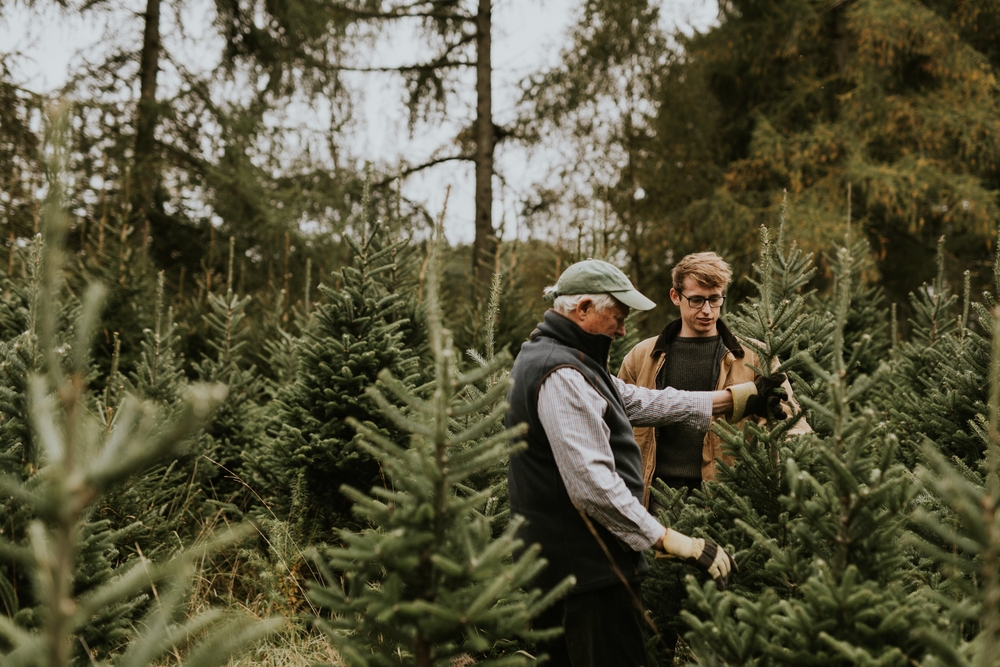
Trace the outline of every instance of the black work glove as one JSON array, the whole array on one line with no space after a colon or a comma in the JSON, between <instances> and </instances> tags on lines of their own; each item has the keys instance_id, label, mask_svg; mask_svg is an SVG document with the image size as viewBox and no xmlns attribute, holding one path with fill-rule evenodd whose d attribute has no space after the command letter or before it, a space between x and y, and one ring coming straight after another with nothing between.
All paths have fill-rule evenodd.
<instances>
[{"instance_id":1,"label":"black work glove","mask_svg":"<svg viewBox=\"0 0 1000 667\"><path fill-rule=\"evenodd\" d=\"M751 414L771 420L783 420L789 417L780 403L787 398L787 393L782 385L788 377L784 374L780 373L769 377L763 376L758 377L754 382L756 393L747 397L746 406L744 412L745 416Z\"/></svg>"},{"instance_id":2,"label":"black work glove","mask_svg":"<svg viewBox=\"0 0 1000 667\"><path fill-rule=\"evenodd\" d=\"M668 528L663 538L663 551L656 554L656 558L676 558L688 561L706 571L714 580L719 590L725 590L730 575L739 571L735 560L721 547L710 540L702 538L693 538Z\"/></svg>"}]
</instances>

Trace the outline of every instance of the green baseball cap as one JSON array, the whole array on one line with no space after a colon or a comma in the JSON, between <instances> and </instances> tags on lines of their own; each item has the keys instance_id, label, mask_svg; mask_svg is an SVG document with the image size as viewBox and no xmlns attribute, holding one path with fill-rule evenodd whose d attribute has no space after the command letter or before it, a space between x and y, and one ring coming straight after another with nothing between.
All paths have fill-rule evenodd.
<instances>
[{"instance_id":1,"label":"green baseball cap","mask_svg":"<svg viewBox=\"0 0 1000 667\"><path fill-rule=\"evenodd\" d=\"M635 289L631 282L623 272L608 262L594 259L587 259L569 266L560 276L553 291L546 294L546 299L551 300L564 295L591 294L610 294L625 305L633 309L644 311L654 308L656 304Z\"/></svg>"}]
</instances>

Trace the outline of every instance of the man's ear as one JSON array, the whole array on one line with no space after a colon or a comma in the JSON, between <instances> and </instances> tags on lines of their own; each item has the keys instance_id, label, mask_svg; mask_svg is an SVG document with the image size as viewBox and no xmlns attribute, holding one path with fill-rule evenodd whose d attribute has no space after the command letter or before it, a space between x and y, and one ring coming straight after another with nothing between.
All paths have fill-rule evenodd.
<instances>
[{"instance_id":1,"label":"man's ear","mask_svg":"<svg viewBox=\"0 0 1000 667\"><path fill-rule=\"evenodd\" d=\"M675 306L680 306L680 300L681 298L678 292L674 288L670 288L670 297L672 301Z\"/></svg>"},{"instance_id":2,"label":"man's ear","mask_svg":"<svg viewBox=\"0 0 1000 667\"><path fill-rule=\"evenodd\" d=\"M588 312L594 307L594 303L592 299L588 297L589 298L584 298L578 303L577 308L578 312L582 315L584 315Z\"/></svg>"}]
</instances>

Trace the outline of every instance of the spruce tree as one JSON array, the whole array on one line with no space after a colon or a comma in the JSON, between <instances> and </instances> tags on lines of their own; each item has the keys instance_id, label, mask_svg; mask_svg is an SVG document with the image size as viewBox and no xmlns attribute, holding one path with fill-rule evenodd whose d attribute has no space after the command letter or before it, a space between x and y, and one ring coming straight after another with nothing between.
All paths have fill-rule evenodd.
<instances>
[{"instance_id":1,"label":"spruce tree","mask_svg":"<svg viewBox=\"0 0 1000 667\"><path fill-rule=\"evenodd\" d=\"M293 382L299 370L296 349L303 332L314 325L313 309L314 305L311 299L312 275L312 261L307 259L305 275L305 288L302 301L295 304L291 309L291 318L285 305L289 298L283 289L279 291L270 304L265 304L265 312L261 327L261 344L257 347L263 351L257 362L266 371L265 392L269 398L274 398L280 388Z\"/></svg>"},{"instance_id":2,"label":"spruce tree","mask_svg":"<svg viewBox=\"0 0 1000 667\"><path fill-rule=\"evenodd\" d=\"M983 443L968 426L977 414L985 414L989 342L969 328L961 301L946 282L942 239L939 243L938 272L933 283L923 285L909 297L912 311L910 336L897 345L893 374L883 403L893 429L900 437L904 455L911 466L915 465L926 438L931 437L945 457L957 456L967 466L975 466L982 457Z\"/></svg>"},{"instance_id":3,"label":"spruce tree","mask_svg":"<svg viewBox=\"0 0 1000 667\"><path fill-rule=\"evenodd\" d=\"M200 454L187 443L172 459L135 475L130 483L109 493L102 504L101 516L123 533L121 563L138 553L151 558L169 555L181 545L178 541L192 539L202 530L205 510L204 482L212 468L200 462ZM119 357L116 353L104 389L97 397L97 413L104 422L106 431L110 432L124 400L132 395L156 405L164 427L184 408L183 397L191 387L184 373L178 332L173 317L173 310L165 302L165 278L162 271L158 278L155 304L153 310L153 327L145 330L139 345L138 364L127 374L121 370Z\"/></svg>"},{"instance_id":4,"label":"spruce tree","mask_svg":"<svg viewBox=\"0 0 1000 667\"><path fill-rule=\"evenodd\" d=\"M313 588L309 597L333 613L333 617L317 621L334 642L348 665L448 665L465 653L482 657L474 664L493 665L528 664L529 656L504 646L502 640L540 638L553 633L529 629L529 620L565 591L572 581L544 596L539 590L522 591L544 565L535 545L511 562L508 555L520 545L515 535L520 520L512 522L495 538L486 509L494 489L470 489L467 480L488 470L508 452L508 441L519 433L501 428L507 382L502 372L510 358L504 353L466 374L460 372L448 329L443 329L437 298L436 264L432 256L427 285L428 323L434 362L434 381L428 391L416 391L387 370L380 374L381 385L366 392L400 432L394 439L355 418L349 421L360 432L359 444L382 465L390 485L376 484L367 494L347 485L342 491L354 501L354 512L369 528L359 532L341 531L342 547L326 549L318 563L325 583ZM487 389L470 393L470 388L486 381Z\"/></svg>"},{"instance_id":5,"label":"spruce tree","mask_svg":"<svg viewBox=\"0 0 1000 667\"><path fill-rule=\"evenodd\" d=\"M175 419L165 424L157 420L156 407L131 398L123 401L110 428L91 408L96 404L87 386L93 364L90 352L102 308L103 289L95 284L86 290L71 329L64 330L57 305L64 286L62 242L67 220L62 208L64 196L66 116L62 114L51 121L52 140L47 148L48 186L37 298L40 309L34 334L42 365L28 377L29 429L38 447L35 470L26 476L6 471L0 480L6 514L14 508L30 519L26 529L5 534L0 542L0 559L29 576L33 586L15 598L9 586L1 585L7 616L0 616L0 654L3 664L13 667L68 667L72 664L109 664L111 654L120 650L118 664L145 665L169 652L183 651L191 657L189 664L216 665L240 645L270 632L276 623L225 622L212 614L181 620L194 563L205 556L206 548L191 549L185 556L158 565L142 559L120 568L111 567L117 535L103 522L90 520L95 506L103 496L161 458L170 455L207 417L224 396L225 387L201 385L192 389ZM145 604L146 614L140 621L135 612L151 588L156 599Z\"/></svg>"},{"instance_id":6,"label":"spruce tree","mask_svg":"<svg viewBox=\"0 0 1000 667\"><path fill-rule=\"evenodd\" d=\"M741 567L725 593L687 573L688 601L680 614L675 601L678 581L686 575L673 562L657 561L643 594L654 620L663 627L683 621L688 653L676 656L699 664L792 665L917 664L928 655L924 634L939 622L938 604L926 589L927 567L908 542L909 516L920 488L900 459L899 441L884 418L870 406L881 401L891 374L885 333L861 331L863 321L881 322L874 317L879 294L869 286L855 284L868 258L865 244L851 243L832 256L835 290L829 298L816 294L797 299L796 291L807 287L812 262L771 262L771 271L759 270L789 249L781 242L771 249L764 233L756 281L760 293L743 306L738 328L750 329L762 353L780 349L786 369L798 368L794 389L816 432L787 437L788 420L760 426L748 421L738 428L720 420L714 427L735 459L733 466L719 465L718 481L693 492L686 503L680 493L664 489L665 523L685 533L707 536L733 552ZM785 337L781 327L801 324L796 335ZM881 363L872 374L862 372L877 359ZM782 278L783 266L799 267ZM797 285L790 293L781 284ZM828 330L830 341L820 338Z\"/></svg>"},{"instance_id":7,"label":"spruce tree","mask_svg":"<svg viewBox=\"0 0 1000 667\"><path fill-rule=\"evenodd\" d=\"M60 324L55 334L63 345L67 345L63 298L43 298L45 291L44 277L45 247L41 234L37 234L21 259L22 272L20 277L5 276L5 295L2 318L6 326L20 327L8 333L9 337L0 343L0 474L10 480L16 480L29 485L36 484L43 457L36 430L32 428L31 409L29 402L29 381L32 375L43 372L46 364L44 352L39 343L40 328L43 318L50 322L54 316ZM0 562L0 586L3 590L3 602L8 615L17 623L26 627L36 627L40 602L34 593L29 571L13 561ZM0 504L0 523L3 533L12 543L26 540L35 515L29 508L5 498ZM94 570L102 570L108 563L99 552L92 561Z\"/></svg>"},{"instance_id":8,"label":"spruce tree","mask_svg":"<svg viewBox=\"0 0 1000 667\"><path fill-rule=\"evenodd\" d=\"M904 405L893 416L920 455L916 473L928 492L920 495L914 517L914 543L925 557L926 591L944 608L939 623L920 634L930 647L927 665L983 665L997 662L997 638L995 553L998 547L994 511L997 490L995 481L997 398L996 316L987 308L998 304L993 292L983 292L983 303L970 303L969 279L965 280L964 302L955 327L927 348L927 376L920 375L900 402ZM982 336L970 327L969 311L975 310L982 329L993 336ZM927 311L934 304L926 285L921 303ZM930 339L927 328L915 330L914 341ZM994 264L994 289L1000 286L1000 265ZM900 347L912 353L921 349L916 344ZM946 291L940 296L952 303L955 299ZM905 410L919 409L919 413L910 416Z\"/></svg>"},{"instance_id":9,"label":"spruce tree","mask_svg":"<svg viewBox=\"0 0 1000 667\"><path fill-rule=\"evenodd\" d=\"M244 452L251 450L264 435L262 422L259 415L259 404L263 396L263 383L246 350L250 333L245 311L253 298L237 295L234 284L235 238L230 238L227 277L224 294L210 293L207 298L208 312L203 315L209 350L193 368L200 381L225 383L230 390L227 399L212 422L192 444L192 451L201 458L199 464L208 467L203 479L205 497L245 509L247 500L244 482L241 478Z\"/></svg>"},{"instance_id":10,"label":"spruce tree","mask_svg":"<svg viewBox=\"0 0 1000 667\"><path fill-rule=\"evenodd\" d=\"M237 572L225 562L223 576L231 580L239 595L264 602L268 610L291 617L305 610L315 611L305 597L305 578L311 574L305 550L315 528L307 518L309 511L303 477L298 477L280 507L270 508L264 498L269 495L266 489L258 490L252 465L262 448L257 443L248 443L241 466L250 480L246 490L249 496L241 510L251 518L258 533L257 543L240 550ZM262 354L255 363L269 372L261 378L260 393L253 417L257 423L254 427L261 442L266 442L266 426L278 420L281 408L276 399L294 383L300 371L301 356L299 349L304 332L315 327L310 296L311 262L307 260L306 287L303 300L289 308L285 290L258 295L265 310L261 330L256 332ZM304 630L302 624L296 623L295 631ZM272 509L283 511L279 518Z\"/></svg>"},{"instance_id":11,"label":"spruce tree","mask_svg":"<svg viewBox=\"0 0 1000 667\"><path fill-rule=\"evenodd\" d=\"M156 273L148 257L149 250L146 240L140 238L134 226L107 212L106 207L98 222L85 226L86 235L67 272L68 286L72 292L80 292L93 282L104 285L107 291L101 319L101 335L94 339L95 379L111 379L110 367L116 358L120 368L131 369L139 362L143 332L152 325L156 288Z\"/></svg>"},{"instance_id":12,"label":"spruce tree","mask_svg":"<svg viewBox=\"0 0 1000 667\"><path fill-rule=\"evenodd\" d=\"M830 368L825 368L808 356L802 357L810 372L829 387L822 402L801 395L818 433L789 438L786 445L774 441L784 427L764 429L750 423L741 432L723 424L722 433L737 455L734 468L719 473L729 496L722 503L709 501L702 520L735 526L753 541L747 552L736 550L742 571L731 590L721 594L712 584L688 581L691 609L683 614L692 629L686 636L694 654L703 664L874 665L905 665L921 661L926 648L917 638L920 631L934 623L937 607L926 597L912 593L920 582L905 544L906 522L917 487L898 457L899 441L866 404L873 386L886 380L889 370L884 364L872 375L848 375L848 361L865 350L846 350L845 333L851 306L851 253L844 247L838 254L840 265L832 309L835 324ZM769 457L774 515L765 522L741 496L750 495L735 485L743 467L762 468L753 450L767 444L778 445L778 457Z\"/></svg>"},{"instance_id":13,"label":"spruce tree","mask_svg":"<svg viewBox=\"0 0 1000 667\"><path fill-rule=\"evenodd\" d=\"M27 401L27 376L42 369L42 360L37 343L37 325L40 315L42 240L38 235L30 247L30 253L25 259L25 277L19 281L6 275L2 313L5 335L0 345L0 449L8 462L20 464L14 468L6 468L5 472L10 473L22 466L26 474L37 465L37 449L30 434Z\"/></svg>"},{"instance_id":14,"label":"spruce tree","mask_svg":"<svg viewBox=\"0 0 1000 667\"><path fill-rule=\"evenodd\" d=\"M996 664L1000 657L1000 526L996 512L1000 500L1000 365L1000 333L993 329L992 358L989 371L989 396L985 414L976 415L981 428L972 429L984 446L984 453L977 470L965 465L957 455L950 456L929 437L924 440L921 450L922 464L916 472L931 497L922 502L914 517L922 533L915 542L934 563L941 576L928 578L928 590L946 609L940 623L922 631L921 637L930 647L931 657L924 663L930 667L983 667ZM987 295L987 302L995 305L994 297Z\"/></svg>"},{"instance_id":15,"label":"spruce tree","mask_svg":"<svg viewBox=\"0 0 1000 667\"><path fill-rule=\"evenodd\" d=\"M499 383L508 381L509 368L503 365L497 366L498 355L495 342L496 323L499 316L502 291L502 274L494 273L491 282L490 297L487 305L484 326L484 350L467 349L466 354L481 368L490 368L494 371L486 376L479 387L473 383L467 384L464 389L468 401L473 404L478 403ZM467 488L470 493L490 487L495 491L486 508L487 515L496 515L497 519L494 523L494 532L501 531L506 528L509 511L506 473L507 467L507 457L499 457L492 465L477 475L470 475ZM474 425L482 412L489 413L503 402L503 397L495 397L494 401L458 420L464 429ZM491 437L503 431L503 422L498 422L482 437ZM501 354L507 354L505 349Z\"/></svg>"},{"instance_id":16,"label":"spruce tree","mask_svg":"<svg viewBox=\"0 0 1000 667\"><path fill-rule=\"evenodd\" d=\"M167 305L165 291L165 274L161 271L158 276L153 315L153 326L145 330L140 345L138 362L129 374L129 389L137 395L165 407L173 406L178 400L186 382L186 377L183 371L183 357L179 350L179 343L173 309Z\"/></svg>"},{"instance_id":17,"label":"spruce tree","mask_svg":"<svg viewBox=\"0 0 1000 667\"><path fill-rule=\"evenodd\" d=\"M691 499L686 503L683 491L662 487L651 490L667 510L663 523L685 533L708 536L720 544L733 546L742 570L732 585L756 592L767 586L783 585L780 578L771 578L763 567L767 554L754 546L752 537L735 523L738 518L766 535L782 536L787 533L788 516L779 499L785 488L780 460L791 453L795 456L810 452L809 438L785 438L794 421L790 419L763 429L748 424L741 430L716 426L727 451L737 459L733 467L717 461L717 480L692 491ZM780 219L776 243L772 241L770 229L762 226L759 233L759 256L751 282L758 292L740 305L739 312L725 316L742 343L759 355L762 376L778 372L788 373L797 392L801 387L796 370L803 371L801 343L816 321L805 305L812 292L805 292L815 272L811 255L784 237L785 219ZM688 565L657 559L643 588L643 598L670 645L654 644L669 657L675 651L674 640L688 629L680 615L686 596L686 577L691 574Z\"/></svg>"},{"instance_id":18,"label":"spruce tree","mask_svg":"<svg viewBox=\"0 0 1000 667\"><path fill-rule=\"evenodd\" d=\"M890 325L882 288L870 277L874 266L868 241L849 232L845 236L843 245L832 253L823 253L823 262L827 267L835 285L849 285L848 303L846 319L842 332L844 355L844 371L849 382L873 375L888 359L891 346ZM835 304L828 294L814 293L807 298L807 308L811 316L797 340L797 346L811 356L821 367L828 368L835 364L834 357L838 353L833 345L837 338L836 329ZM823 403L829 400L829 387L821 375L816 375L807 367L800 366L794 372L798 380L796 394ZM877 403L883 391L880 384L866 401ZM824 429L826 422L820 419L814 427Z\"/></svg>"},{"instance_id":19,"label":"spruce tree","mask_svg":"<svg viewBox=\"0 0 1000 667\"><path fill-rule=\"evenodd\" d=\"M785 252L783 245L784 218L780 222L777 248L771 241L769 229L762 225L760 229L760 261L754 267L757 279L749 278L757 291L757 296L741 304L742 312L729 318L742 343L758 354L761 367L754 370L765 376L786 371L797 363L798 343L802 336L802 329L809 319L804 307L805 297L799 292L816 271L811 265L811 256L805 254L794 244Z\"/></svg>"},{"instance_id":20,"label":"spruce tree","mask_svg":"<svg viewBox=\"0 0 1000 667\"><path fill-rule=\"evenodd\" d=\"M867 239L849 230L845 240L845 246L848 250L849 263L839 262L837 257L825 257L826 262L836 282L848 282L850 286L850 303L844 329L844 348L851 352L845 361L845 371L851 379L865 375L872 375L887 358L893 345L891 318L886 317L888 311L884 291L880 283L874 280L875 266L871 247ZM829 344L833 337L828 335L817 356L817 361L828 366L827 360L833 353Z\"/></svg>"},{"instance_id":21,"label":"spruce tree","mask_svg":"<svg viewBox=\"0 0 1000 667\"><path fill-rule=\"evenodd\" d=\"M333 284L318 287L325 300L313 307L314 322L304 332L295 347L299 370L293 382L278 389L267 427L267 437L247 455L250 485L268 501L267 513L283 520L302 520L303 534L308 542L332 539L338 528L350 521L350 501L340 493L341 484L350 483L364 487L385 484L382 466L355 442L355 433L344 421L349 416L368 423L394 437L400 435L397 427L378 410L365 393L382 369L389 369L402 383L417 384L420 373L418 358L404 343L401 327L407 322L397 314L407 296L387 290L386 280L397 266L396 260L406 241L387 242L379 223L369 225L363 212L360 238L345 237L355 252L352 265L332 274ZM292 517L293 500L306 513L301 517Z\"/></svg>"}]
</instances>

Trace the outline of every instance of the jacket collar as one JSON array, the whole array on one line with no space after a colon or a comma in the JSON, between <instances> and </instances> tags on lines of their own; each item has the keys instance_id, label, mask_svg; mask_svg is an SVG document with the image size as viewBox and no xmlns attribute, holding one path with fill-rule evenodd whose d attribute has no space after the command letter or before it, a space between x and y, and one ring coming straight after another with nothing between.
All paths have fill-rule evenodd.
<instances>
[{"instance_id":1,"label":"jacket collar","mask_svg":"<svg viewBox=\"0 0 1000 667\"><path fill-rule=\"evenodd\" d=\"M655 359L666 352L669 347L678 337L682 327L682 320L679 318L666 325L656 340L650 356ZM737 358L742 359L746 353L736 338L730 331L721 318L717 322L717 327L721 340L728 350Z\"/></svg>"},{"instance_id":2,"label":"jacket collar","mask_svg":"<svg viewBox=\"0 0 1000 667\"><path fill-rule=\"evenodd\" d=\"M540 336L552 338L567 346L582 352L596 361L603 367L607 367L609 352L613 339L609 336L602 334L591 334L585 331L572 321L550 308L544 315L543 320L528 337L532 340Z\"/></svg>"}]
</instances>

